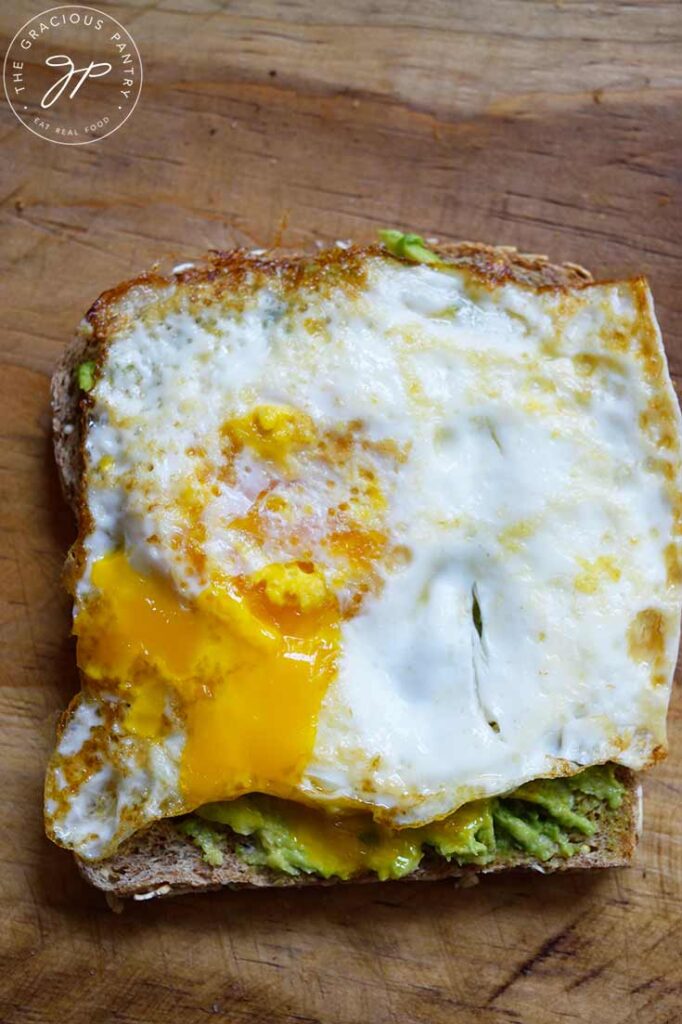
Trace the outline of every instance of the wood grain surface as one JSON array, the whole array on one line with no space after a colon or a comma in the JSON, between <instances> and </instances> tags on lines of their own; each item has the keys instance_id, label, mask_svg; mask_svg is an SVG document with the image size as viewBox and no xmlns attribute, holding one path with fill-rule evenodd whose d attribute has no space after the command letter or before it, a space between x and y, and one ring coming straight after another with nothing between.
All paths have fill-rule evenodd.
<instances>
[{"instance_id":1,"label":"wood grain surface","mask_svg":"<svg viewBox=\"0 0 682 1024\"><path fill-rule=\"evenodd\" d=\"M133 0L103 7L131 29L144 59L145 82L138 108L120 132L93 146L67 148L30 136L4 106L1 126L2 270L0 277L0 767L0 1020L5 1024L60 1022L299 1024L543 1024L556 1021L615 1024L673 1024L682 1020L682 726L679 693L672 702L670 758L646 777L646 831L633 868L603 874L501 877L464 891L447 884L402 883L296 892L233 893L132 905L119 915L80 880L71 858L43 839L41 817L42 774L57 715L76 687L67 598L60 588L60 567L74 527L60 501L50 450L48 392L49 373L80 315L101 290L171 253L183 256L236 243L310 245L339 238L369 239L379 225L408 226L441 237L506 243L586 265L601 275L645 271L651 279L675 381L682 381L682 123L682 7L679 2L418 1L275 2ZM20 0L0 6L0 25L6 40L43 5Z\"/></svg>"}]
</instances>

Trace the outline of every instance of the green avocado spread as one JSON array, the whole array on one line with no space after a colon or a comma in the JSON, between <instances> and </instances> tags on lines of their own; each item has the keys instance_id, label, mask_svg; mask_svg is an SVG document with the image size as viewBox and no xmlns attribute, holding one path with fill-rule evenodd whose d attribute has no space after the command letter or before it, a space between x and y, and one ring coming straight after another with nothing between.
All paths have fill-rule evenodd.
<instances>
[{"instance_id":1,"label":"green avocado spread","mask_svg":"<svg viewBox=\"0 0 682 1024\"><path fill-rule=\"evenodd\" d=\"M368 813L333 815L326 811L256 793L227 802L205 805L176 825L196 843L209 865L222 865L227 833L242 837L236 849L245 861L294 875L301 873L346 879L372 871L382 880L404 877L416 869L430 851L459 864L484 864L507 856L511 861L522 851L543 862L557 856L567 858L584 850L602 813L619 808L625 791L611 764L589 768L570 778L533 780L504 796L473 801L444 819L414 828L393 829L375 822Z\"/></svg>"},{"instance_id":2,"label":"green avocado spread","mask_svg":"<svg viewBox=\"0 0 682 1024\"><path fill-rule=\"evenodd\" d=\"M380 240L391 255L409 262L444 266L445 262L439 255L428 248L421 236L410 233L404 233L394 229L383 229L378 232Z\"/></svg>"},{"instance_id":3,"label":"green avocado spread","mask_svg":"<svg viewBox=\"0 0 682 1024\"><path fill-rule=\"evenodd\" d=\"M83 391L88 392L93 388L94 384L95 365L94 361L83 361L77 368L77 379L79 387Z\"/></svg>"}]
</instances>

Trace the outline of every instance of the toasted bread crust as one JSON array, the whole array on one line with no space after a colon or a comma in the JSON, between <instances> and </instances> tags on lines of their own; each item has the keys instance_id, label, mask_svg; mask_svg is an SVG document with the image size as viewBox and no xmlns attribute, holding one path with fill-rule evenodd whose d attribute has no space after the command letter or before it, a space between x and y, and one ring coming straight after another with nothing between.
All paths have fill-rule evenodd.
<instances>
[{"instance_id":1,"label":"toasted bread crust","mask_svg":"<svg viewBox=\"0 0 682 1024\"><path fill-rule=\"evenodd\" d=\"M215 252L177 272L164 273L157 268L104 293L92 306L53 374L51 392L55 456L64 495L78 519L82 510L81 483L87 398L79 391L76 371L81 362L101 358L111 337L122 302L139 308L150 294L179 285L191 289L209 286L223 291L239 287L247 272L278 277L294 289L314 263L314 271L323 274L337 264L350 274L370 255L382 253L380 245L331 249L316 257L268 252ZM161 821L128 840L113 857L94 863L76 858L80 871L89 882L113 896L147 898L230 887L273 887L335 884L338 880L306 875L293 876L247 864L238 852L238 838L227 839L227 850L221 867L210 867L190 839L179 832L170 821ZM589 850L567 860L557 857L543 864L523 853L482 866L460 866L430 854L406 880L421 881L451 878L463 884L472 883L477 875L517 868L546 872L625 865L630 861L637 841L641 794L635 776L625 768L617 770L626 788L626 796L618 812L609 812L600 824ZM533 289L578 289L593 281L589 272L573 264L554 265L544 256L522 254L511 248L463 242L432 247L455 265L467 269L485 288L511 282ZM356 882L377 881L373 874L352 879Z\"/></svg>"}]
</instances>

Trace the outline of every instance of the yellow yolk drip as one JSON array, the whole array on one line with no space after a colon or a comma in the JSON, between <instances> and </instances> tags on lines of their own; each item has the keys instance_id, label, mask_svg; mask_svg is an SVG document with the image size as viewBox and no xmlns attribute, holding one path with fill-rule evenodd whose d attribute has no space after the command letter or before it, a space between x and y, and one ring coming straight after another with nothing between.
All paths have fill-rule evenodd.
<instances>
[{"instance_id":1,"label":"yellow yolk drip","mask_svg":"<svg viewBox=\"0 0 682 1024\"><path fill-rule=\"evenodd\" d=\"M309 444L314 440L315 434L313 421L307 414L290 406L280 405L259 405L240 417L229 420L223 425L223 434L239 446L247 446L262 458L281 464L285 462L289 454Z\"/></svg>"},{"instance_id":2,"label":"yellow yolk drip","mask_svg":"<svg viewBox=\"0 0 682 1024\"><path fill-rule=\"evenodd\" d=\"M379 878L399 877L417 866L424 846L433 846L447 856L468 851L476 835L490 821L490 801L480 800L467 804L443 820L413 828L393 829L375 822L369 813L333 814L323 809L255 794L232 801L207 805L199 809L199 815L206 820L227 825L240 835L257 835L270 854L268 862L272 866L301 868L315 871L326 877L351 878L368 871L376 872Z\"/></svg>"},{"instance_id":3,"label":"yellow yolk drip","mask_svg":"<svg viewBox=\"0 0 682 1024\"><path fill-rule=\"evenodd\" d=\"M167 705L179 710L187 734L180 767L184 808L255 790L287 796L298 781L313 749L319 707L329 684L335 676L340 637L340 615L336 599L328 594L318 573L289 566L273 566L269 577L217 579L192 602L183 603L169 580L135 571L123 552L115 552L94 563L91 580L99 593L84 606L75 620L79 667L93 683L116 689L129 704L125 727L144 738L159 738L168 730Z\"/></svg>"},{"instance_id":4,"label":"yellow yolk drip","mask_svg":"<svg viewBox=\"0 0 682 1024\"><path fill-rule=\"evenodd\" d=\"M470 835L474 835L485 822L486 810L485 802L479 801L461 808L446 819L416 828L392 829L376 823L369 814L330 815L325 812L288 801L281 812L287 827L315 866L326 876L336 875L342 878L349 878L369 870L377 873L380 878L391 877L393 865L403 859L412 860L425 844L457 848L467 843Z\"/></svg>"}]
</instances>

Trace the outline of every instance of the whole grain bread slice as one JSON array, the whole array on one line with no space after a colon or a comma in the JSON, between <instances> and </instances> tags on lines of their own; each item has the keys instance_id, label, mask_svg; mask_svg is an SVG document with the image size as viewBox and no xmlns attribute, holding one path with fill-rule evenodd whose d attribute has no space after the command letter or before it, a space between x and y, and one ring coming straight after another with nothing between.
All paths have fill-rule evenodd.
<instances>
[{"instance_id":1,"label":"whole grain bread slice","mask_svg":"<svg viewBox=\"0 0 682 1024\"><path fill-rule=\"evenodd\" d=\"M250 264L267 273L295 273L310 256L237 251L230 253L215 252L175 272L164 273L157 268L102 295L91 308L53 374L51 392L55 456L64 495L79 520L82 509L80 490L83 463L82 446L86 428L87 402L78 386L77 369L83 361L96 360L107 344L120 304L135 295L133 306L160 289L206 285L241 272ZM339 881L306 874L290 875L248 863L243 856L243 840L227 831L223 840L223 864L210 867L193 841L168 820L160 821L127 840L114 855L94 863L75 857L85 879L112 896L142 899L230 887L268 887L328 885ZM547 872L620 866L630 862L638 837L641 819L641 789L633 772L619 768L617 772L626 792L619 809L600 808L595 821L596 831L582 851L570 858L555 857L544 863L521 851L503 856L485 865L459 865L428 853L418 868L406 878L415 882L448 878L470 885L478 875L518 868ZM576 289L593 280L589 272L574 264L552 264L545 256L522 254L510 247L493 247L476 243L463 242L432 247L454 264L466 269L486 287L510 281L533 289ZM360 258L379 250L377 246L355 247L353 253ZM356 882L377 881L370 873L352 880Z\"/></svg>"}]
</instances>

